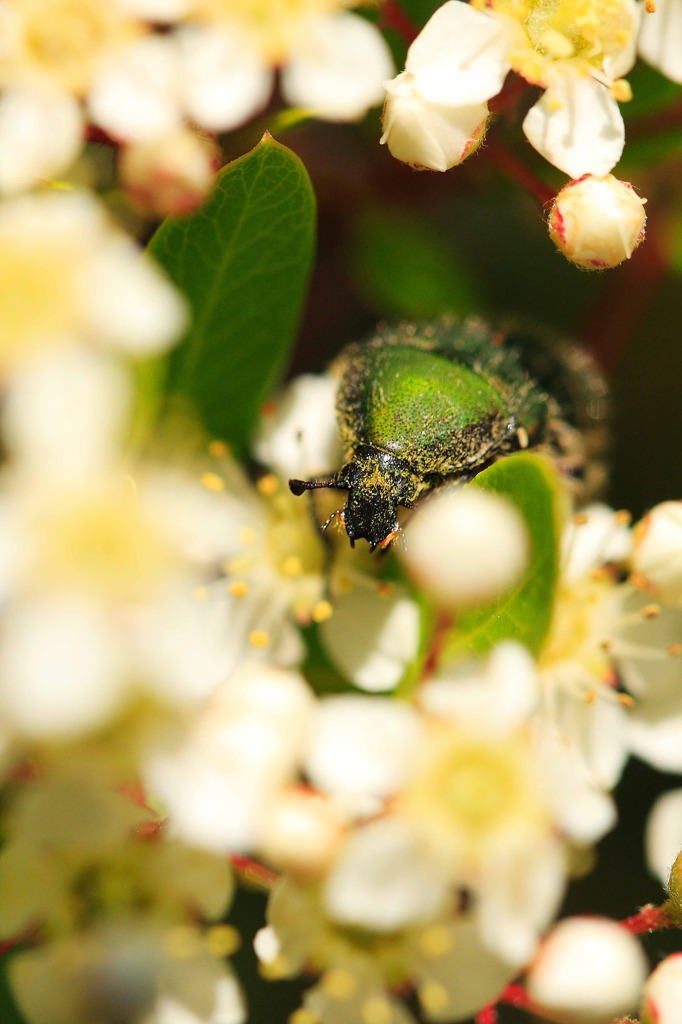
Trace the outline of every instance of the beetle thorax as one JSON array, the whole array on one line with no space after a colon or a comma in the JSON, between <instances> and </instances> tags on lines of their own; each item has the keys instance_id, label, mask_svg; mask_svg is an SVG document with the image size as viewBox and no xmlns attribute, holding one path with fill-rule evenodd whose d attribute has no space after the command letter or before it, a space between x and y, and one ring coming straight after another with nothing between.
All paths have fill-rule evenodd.
<instances>
[{"instance_id":1,"label":"beetle thorax","mask_svg":"<svg viewBox=\"0 0 682 1024\"><path fill-rule=\"evenodd\" d=\"M348 500L343 512L345 528L352 545L356 539L367 539L372 546L380 545L400 529L397 516L399 505L410 506L417 495L417 485L414 475L406 462L391 453L370 445L360 445L356 449L351 460L342 468L337 477L339 486L347 488L349 493Z\"/></svg>"}]
</instances>

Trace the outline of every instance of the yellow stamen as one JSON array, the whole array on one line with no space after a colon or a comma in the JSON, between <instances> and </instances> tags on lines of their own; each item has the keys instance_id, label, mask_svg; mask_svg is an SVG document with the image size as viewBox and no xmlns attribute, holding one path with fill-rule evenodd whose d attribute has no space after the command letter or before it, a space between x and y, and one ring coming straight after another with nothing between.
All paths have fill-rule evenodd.
<instances>
[{"instance_id":1,"label":"yellow stamen","mask_svg":"<svg viewBox=\"0 0 682 1024\"><path fill-rule=\"evenodd\" d=\"M204 488L214 493L219 493L225 490L225 484L221 477L216 473L208 471L201 474L200 481Z\"/></svg>"},{"instance_id":2,"label":"yellow stamen","mask_svg":"<svg viewBox=\"0 0 682 1024\"><path fill-rule=\"evenodd\" d=\"M264 649L270 644L270 638L267 632L262 630L254 630L249 633L248 638L249 643L256 649Z\"/></svg>"}]
</instances>

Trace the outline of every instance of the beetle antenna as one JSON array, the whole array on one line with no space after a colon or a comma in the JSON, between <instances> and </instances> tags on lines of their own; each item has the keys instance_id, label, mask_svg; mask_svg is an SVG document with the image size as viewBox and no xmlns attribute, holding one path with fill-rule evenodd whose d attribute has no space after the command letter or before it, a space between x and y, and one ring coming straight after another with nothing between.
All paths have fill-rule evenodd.
<instances>
[{"instance_id":1,"label":"beetle antenna","mask_svg":"<svg viewBox=\"0 0 682 1024\"><path fill-rule=\"evenodd\" d=\"M306 481L295 479L289 479L289 487L292 493L297 496L301 495L307 490L312 490L322 488L338 488L338 484L335 478L319 480Z\"/></svg>"}]
</instances>

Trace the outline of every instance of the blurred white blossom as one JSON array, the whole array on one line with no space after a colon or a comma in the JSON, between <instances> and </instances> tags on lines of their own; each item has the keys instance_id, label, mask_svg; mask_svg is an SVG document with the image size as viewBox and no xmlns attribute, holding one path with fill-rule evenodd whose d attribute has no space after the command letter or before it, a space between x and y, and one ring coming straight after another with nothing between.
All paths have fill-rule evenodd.
<instances>
[{"instance_id":1,"label":"blurred white blossom","mask_svg":"<svg viewBox=\"0 0 682 1024\"><path fill-rule=\"evenodd\" d=\"M642 18L642 24L638 42L639 54L650 64L674 82L682 83L682 3L678 0L656 0L655 10L647 11Z\"/></svg>"}]
</instances>

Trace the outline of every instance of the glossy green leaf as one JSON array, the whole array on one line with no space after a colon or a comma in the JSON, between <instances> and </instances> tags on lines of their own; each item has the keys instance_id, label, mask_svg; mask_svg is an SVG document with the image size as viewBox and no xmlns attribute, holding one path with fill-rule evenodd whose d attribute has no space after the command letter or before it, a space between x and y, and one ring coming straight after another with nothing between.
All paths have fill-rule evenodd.
<instances>
[{"instance_id":1,"label":"glossy green leaf","mask_svg":"<svg viewBox=\"0 0 682 1024\"><path fill-rule=\"evenodd\" d=\"M190 331L171 355L165 392L188 402L208 432L227 441L239 452L245 451L261 405L281 377L293 342L306 292L314 248L315 199L306 170L296 155L267 135L254 150L227 166L219 175L214 192L200 210L188 217L167 219L151 240L150 251L189 300L192 313Z\"/></svg>"},{"instance_id":2,"label":"glossy green leaf","mask_svg":"<svg viewBox=\"0 0 682 1024\"><path fill-rule=\"evenodd\" d=\"M471 485L508 497L520 511L527 524L531 547L529 566L519 581L499 600L461 615L444 651L444 661L467 653L484 653L497 643L506 639L514 639L524 644L535 654L540 648L550 625L559 567L559 541L563 523L564 489L554 465L546 457L533 453L520 453L500 460L476 477Z\"/></svg>"},{"instance_id":3,"label":"glossy green leaf","mask_svg":"<svg viewBox=\"0 0 682 1024\"><path fill-rule=\"evenodd\" d=\"M466 314L482 308L483 299L465 260L461 259L448 236L436 225L423 218L418 219L405 213L384 210L370 212L356 219L351 238L349 265L356 290L366 304L379 316L414 319L428 318L447 312Z\"/></svg>"}]
</instances>

